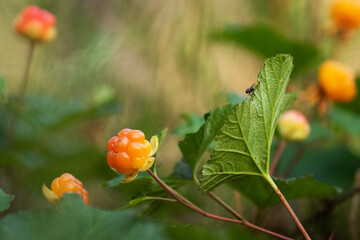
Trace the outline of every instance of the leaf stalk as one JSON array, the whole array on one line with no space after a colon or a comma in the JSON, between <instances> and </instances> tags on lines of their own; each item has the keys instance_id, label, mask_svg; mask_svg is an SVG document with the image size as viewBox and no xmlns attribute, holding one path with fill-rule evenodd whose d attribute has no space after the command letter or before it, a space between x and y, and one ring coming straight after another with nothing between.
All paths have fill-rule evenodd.
<instances>
[{"instance_id":1,"label":"leaf stalk","mask_svg":"<svg viewBox=\"0 0 360 240\"><path fill-rule=\"evenodd\" d=\"M306 240L311 240L310 236L308 234L298 218L285 198L275 183L269 175L264 178L269 182L269 183L280 199L287 210L290 214L293 219L304 236Z\"/></svg>"}]
</instances>

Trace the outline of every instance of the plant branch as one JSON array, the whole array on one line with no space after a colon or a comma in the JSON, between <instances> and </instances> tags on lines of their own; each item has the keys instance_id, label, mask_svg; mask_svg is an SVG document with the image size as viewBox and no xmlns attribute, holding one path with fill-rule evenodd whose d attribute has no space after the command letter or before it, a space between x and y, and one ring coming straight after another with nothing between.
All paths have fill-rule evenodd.
<instances>
[{"instance_id":1,"label":"plant branch","mask_svg":"<svg viewBox=\"0 0 360 240\"><path fill-rule=\"evenodd\" d=\"M281 140L277 149L272 163L269 171L269 175L272 176L274 175L276 168L279 162L281 156L284 150L286 145L286 141L285 140Z\"/></svg>"},{"instance_id":2,"label":"plant branch","mask_svg":"<svg viewBox=\"0 0 360 240\"><path fill-rule=\"evenodd\" d=\"M300 145L295 152L289 163L288 162L286 166L284 169L281 174L282 177L288 177L291 173L295 167L300 161L306 152L309 145L301 144Z\"/></svg>"},{"instance_id":3,"label":"plant branch","mask_svg":"<svg viewBox=\"0 0 360 240\"><path fill-rule=\"evenodd\" d=\"M289 204L277 186L270 176L267 176L266 179L270 184L280 199L283 203L285 207L290 214L293 219L304 236L307 240L311 240L310 236L308 234L303 226L299 220Z\"/></svg>"},{"instance_id":4,"label":"plant branch","mask_svg":"<svg viewBox=\"0 0 360 240\"><path fill-rule=\"evenodd\" d=\"M357 195L352 199L351 206L349 216L349 230L351 239L354 240L358 239L357 229L356 225L357 212L358 214L360 196L358 195ZM359 187L360 187L360 170L359 168L356 172L354 184L354 188Z\"/></svg>"},{"instance_id":5,"label":"plant branch","mask_svg":"<svg viewBox=\"0 0 360 240\"><path fill-rule=\"evenodd\" d=\"M236 219L232 219L215 215L204 211L194 205L188 203L188 201L184 201L185 197L179 198L178 195L180 194L176 194L172 191L176 191L174 190L170 190L164 182L159 178L149 169L147 171L150 176L171 196L177 201L181 204L193 210L206 217L219 220L221 221L230 222L234 223L241 224L254 229L265 233L279 238L281 239L285 239L290 240L291 238L275 233L250 223L246 221Z\"/></svg>"},{"instance_id":6,"label":"plant branch","mask_svg":"<svg viewBox=\"0 0 360 240\"><path fill-rule=\"evenodd\" d=\"M233 209L221 199L215 194L212 192L208 192L207 195L211 197L211 198L225 209L235 217L240 220L245 221L246 221L242 216Z\"/></svg>"}]
</instances>

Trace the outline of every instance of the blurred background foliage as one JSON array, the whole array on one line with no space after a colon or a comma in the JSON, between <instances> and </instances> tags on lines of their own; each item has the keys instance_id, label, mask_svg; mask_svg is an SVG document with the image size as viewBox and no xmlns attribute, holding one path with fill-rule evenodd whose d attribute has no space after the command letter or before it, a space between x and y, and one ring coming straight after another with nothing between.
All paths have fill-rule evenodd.
<instances>
[{"instance_id":1,"label":"blurred background foliage","mask_svg":"<svg viewBox=\"0 0 360 240\"><path fill-rule=\"evenodd\" d=\"M18 0L14 1L0 1L0 53L1 125L0 188L15 196L10 209L0 214L4 215L20 210L51 206L41 194L41 184L49 185L53 179L65 172L70 172L83 182L90 195L90 205L104 209L115 209L126 205L144 184L137 182L112 188L101 185L116 176L106 164L106 142L122 128L141 129L148 137L170 128L157 158L157 169L160 176L168 176L182 156L177 144L186 134L196 132L204 122L202 116L211 109L229 102L236 103L245 97L244 90L254 83L265 58L281 53L289 53L294 56L295 67L289 89L299 93L295 106L306 113L312 125L312 134L305 143L287 145L278 169L286 178L313 174L315 179L345 190L352 188L356 169L360 167L359 96L350 104L337 104L329 116L318 118L313 105L307 101L305 89L317 80L317 68L322 61L333 57L351 66L356 72L360 72L360 35L357 31L343 44L333 32L333 26L329 18L330 1L262 0L253 1L225 0L220 1L132 0L61 0ZM14 19L23 8L32 3L53 12L57 19L58 36L53 43L36 46L25 102L15 133L15 144L11 149L6 146L5 127L14 107L12 103L20 85L28 46L27 41L15 34L13 27ZM155 203L140 205L139 209L156 219L162 219L181 228L170 226L164 231L175 240L194 236L198 239L234 239L240 237L255 239L249 232L241 233L232 226L223 229L224 224L217 223L212 235L205 229L211 226L212 221L197 217L181 207L173 208L171 203ZM255 205L241 196L242 207L236 206L248 218L254 220L264 216L260 223L285 233L291 231L291 225L280 229L276 224L289 218L279 206L266 210L255 211ZM190 195L189 199L211 210L212 202L200 200L203 196L194 187L186 188L178 187ZM239 193L224 185L216 191L233 205L238 203ZM307 216L321 208L321 200L298 200L301 206L312 206L300 214ZM330 229L347 216L343 214L325 228ZM198 227L182 225L186 223L202 223ZM345 236L348 230L336 229ZM341 206L347 213L349 205ZM269 218L280 211L276 218ZM274 150L279 142L275 139ZM215 214L222 211L215 208Z\"/></svg>"}]
</instances>

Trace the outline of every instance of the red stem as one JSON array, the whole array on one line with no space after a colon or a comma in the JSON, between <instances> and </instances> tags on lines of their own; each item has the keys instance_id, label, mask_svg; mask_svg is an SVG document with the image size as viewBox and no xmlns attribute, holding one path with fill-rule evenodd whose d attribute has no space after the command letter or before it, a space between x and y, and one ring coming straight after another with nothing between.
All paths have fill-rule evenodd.
<instances>
[{"instance_id":1,"label":"red stem","mask_svg":"<svg viewBox=\"0 0 360 240\"><path fill-rule=\"evenodd\" d=\"M279 239L291 240L291 238L272 232L268 230L255 225L243 220L237 220L219 216L206 212L194 205L188 203L183 200L177 196L174 192L170 190L164 182L159 178L149 169L147 170L146 170L151 177L153 177L156 182L171 196L181 204L193 210L206 217L215 219L227 222L238 223L236 224L241 224L254 229L265 233L276 237L281 238Z\"/></svg>"},{"instance_id":2,"label":"red stem","mask_svg":"<svg viewBox=\"0 0 360 240\"><path fill-rule=\"evenodd\" d=\"M268 180L268 181L280 199L285 207L288 211L293 219L304 236L306 240L311 240L310 236L308 234L298 218L285 198L279 189L273 181L269 175Z\"/></svg>"},{"instance_id":3,"label":"red stem","mask_svg":"<svg viewBox=\"0 0 360 240\"><path fill-rule=\"evenodd\" d=\"M275 154L274 159L272 163L269 171L269 175L272 176L274 175L276 168L279 162L281 156L284 150L286 145L286 141L284 140L282 140L279 145Z\"/></svg>"}]
</instances>

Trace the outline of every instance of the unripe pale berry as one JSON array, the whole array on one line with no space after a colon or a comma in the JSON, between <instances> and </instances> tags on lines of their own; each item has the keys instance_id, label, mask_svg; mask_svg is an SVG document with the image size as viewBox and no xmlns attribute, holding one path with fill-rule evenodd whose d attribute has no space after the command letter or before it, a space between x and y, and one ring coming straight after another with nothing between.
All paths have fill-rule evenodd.
<instances>
[{"instance_id":1,"label":"unripe pale berry","mask_svg":"<svg viewBox=\"0 0 360 240\"><path fill-rule=\"evenodd\" d=\"M322 64L319 68L318 73L318 78L320 86L323 91L328 99L339 102L350 102L355 98L357 90L356 91L355 75L353 70L349 67L336 61L332 60L328 60Z\"/></svg>"},{"instance_id":2,"label":"unripe pale berry","mask_svg":"<svg viewBox=\"0 0 360 240\"><path fill-rule=\"evenodd\" d=\"M16 19L15 24L15 28L17 32L33 40L43 42L49 42L53 40L56 36L57 32L55 25L56 24L56 20L53 14L45 10L43 10L36 6L29 6L24 9Z\"/></svg>"},{"instance_id":3,"label":"unripe pale berry","mask_svg":"<svg viewBox=\"0 0 360 240\"><path fill-rule=\"evenodd\" d=\"M301 141L303 140L309 135L310 131L310 127L308 122L306 118L301 112L294 110L290 110L281 115L278 125L278 127L280 134L285 140L292 141Z\"/></svg>"},{"instance_id":4,"label":"unripe pale berry","mask_svg":"<svg viewBox=\"0 0 360 240\"><path fill-rule=\"evenodd\" d=\"M348 30L356 29L356 28L360 27L360 1L358 0L337 0L332 3L331 10L331 17L339 29L347 31Z\"/></svg>"}]
</instances>

